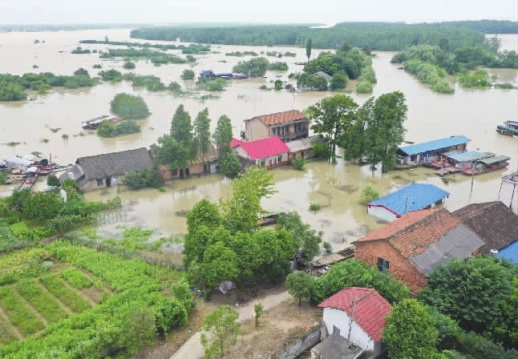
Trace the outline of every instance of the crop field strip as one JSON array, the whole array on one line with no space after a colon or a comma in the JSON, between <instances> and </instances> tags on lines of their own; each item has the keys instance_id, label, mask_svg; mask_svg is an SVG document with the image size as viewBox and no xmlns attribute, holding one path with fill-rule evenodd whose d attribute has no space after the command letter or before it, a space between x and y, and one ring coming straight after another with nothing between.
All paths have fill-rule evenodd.
<instances>
[{"instance_id":1,"label":"crop field strip","mask_svg":"<svg viewBox=\"0 0 518 359\"><path fill-rule=\"evenodd\" d=\"M68 317L68 313L63 309L52 295L44 290L39 284L39 283L32 279L21 279L16 285L18 292L47 320L48 324L59 322L59 321Z\"/></svg>"},{"instance_id":2,"label":"crop field strip","mask_svg":"<svg viewBox=\"0 0 518 359\"><path fill-rule=\"evenodd\" d=\"M15 340L22 339L23 337L17 327L13 326L9 319L2 309L0 307L0 345L8 343Z\"/></svg>"},{"instance_id":3,"label":"crop field strip","mask_svg":"<svg viewBox=\"0 0 518 359\"><path fill-rule=\"evenodd\" d=\"M72 311L76 313L79 313L87 309L91 308L91 303L84 298L74 290L70 288L63 282L61 278L54 274L51 274L40 277L40 281L45 288L57 298L67 307Z\"/></svg>"},{"instance_id":4,"label":"crop field strip","mask_svg":"<svg viewBox=\"0 0 518 359\"><path fill-rule=\"evenodd\" d=\"M81 289L88 288L94 285L93 281L79 270L75 268L68 268L68 269L61 271L61 275L69 284L77 289Z\"/></svg>"},{"instance_id":5,"label":"crop field strip","mask_svg":"<svg viewBox=\"0 0 518 359\"><path fill-rule=\"evenodd\" d=\"M13 325L17 327L21 334L25 336L36 333L37 331L42 330L45 326L44 322L36 314L14 290L11 286L0 287L0 305Z\"/></svg>"}]
</instances>

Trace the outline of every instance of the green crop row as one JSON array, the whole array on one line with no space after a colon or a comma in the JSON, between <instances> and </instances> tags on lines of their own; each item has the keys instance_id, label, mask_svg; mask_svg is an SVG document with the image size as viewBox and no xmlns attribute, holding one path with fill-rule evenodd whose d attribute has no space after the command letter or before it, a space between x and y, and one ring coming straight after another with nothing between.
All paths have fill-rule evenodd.
<instances>
[{"instance_id":1,"label":"green crop row","mask_svg":"<svg viewBox=\"0 0 518 359\"><path fill-rule=\"evenodd\" d=\"M4 316L0 316L0 345L6 344L13 341L17 339L16 335L9 329L9 323L2 317Z\"/></svg>"},{"instance_id":2,"label":"green crop row","mask_svg":"<svg viewBox=\"0 0 518 359\"><path fill-rule=\"evenodd\" d=\"M61 271L61 276L69 283L74 287L78 289L89 288L94 284L91 280L80 271L75 268L70 268L65 270Z\"/></svg>"},{"instance_id":3,"label":"green crop row","mask_svg":"<svg viewBox=\"0 0 518 359\"><path fill-rule=\"evenodd\" d=\"M41 286L38 283L31 279L23 279L18 282L16 286L21 295L37 309L43 317L46 318L49 324L58 322L68 316L68 314L49 293L43 290Z\"/></svg>"},{"instance_id":4,"label":"green crop row","mask_svg":"<svg viewBox=\"0 0 518 359\"><path fill-rule=\"evenodd\" d=\"M0 305L8 316L12 324L18 328L22 335L26 336L37 332L44 328L44 324L35 314L21 299L10 286L5 286L0 288Z\"/></svg>"},{"instance_id":5,"label":"green crop row","mask_svg":"<svg viewBox=\"0 0 518 359\"><path fill-rule=\"evenodd\" d=\"M90 304L73 290L67 287L60 278L54 275L41 276L40 280L47 290L60 300L60 301L74 312L77 313L81 312L87 309L91 308Z\"/></svg>"},{"instance_id":6,"label":"green crop row","mask_svg":"<svg viewBox=\"0 0 518 359\"><path fill-rule=\"evenodd\" d=\"M21 251L17 251L6 254L0 257L0 270L6 269L15 266L26 263L35 258L40 259L45 257L48 255L48 251L44 248L40 247L30 249Z\"/></svg>"},{"instance_id":7,"label":"green crop row","mask_svg":"<svg viewBox=\"0 0 518 359\"><path fill-rule=\"evenodd\" d=\"M99 252L93 249L70 243L57 241L48 246L49 250L60 260L73 264L78 267L86 270L106 281L111 288L116 292L120 292L131 289L140 288L146 288L149 290L160 290L160 283L152 277L154 272L153 267L149 264L140 260L135 259L129 260L109 253Z\"/></svg>"}]
</instances>

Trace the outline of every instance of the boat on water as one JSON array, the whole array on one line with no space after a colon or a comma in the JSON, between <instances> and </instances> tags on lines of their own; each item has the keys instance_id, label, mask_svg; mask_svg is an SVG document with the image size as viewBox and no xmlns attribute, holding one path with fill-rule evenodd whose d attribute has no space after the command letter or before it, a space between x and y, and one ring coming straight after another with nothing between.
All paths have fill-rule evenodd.
<instances>
[{"instance_id":1,"label":"boat on water","mask_svg":"<svg viewBox=\"0 0 518 359\"><path fill-rule=\"evenodd\" d=\"M472 176L490 172L506 168L509 164L510 157L503 155L499 155L487 158L481 159L474 162L472 167L462 170L463 174Z\"/></svg>"},{"instance_id":2,"label":"boat on water","mask_svg":"<svg viewBox=\"0 0 518 359\"><path fill-rule=\"evenodd\" d=\"M281 212L277 213L271 213L263 216L259 221L259 225L262 226L266 226L276 224L278 220L279 216L285 214L285 212Z\"/></svg>"},{"instance_id":3,"label":"boat on water","mask_svg":"<svg viewBox=\"0 0 518 359\"><path fill-rule=\"evenodd\" d=\"M25 178L25 180L21 183L19 187L16 188L17 191L26 190L28 190L32 189L38 178L38 173L34 173L32 174L28 174Z\"/></svg>"},{"instance_id":4,"label":"boat on water","mask_svg":"<svg viewBox=\"0 0 518 359\"><path fill-rule=\"evenodd\" d=\"M512 136L518 136L518 121L506 121L502 124L497 125L496 131L500 134Z\"/></svg>"},{"instance_id":5,"label":"boat on water","mask_svg":"<svg viewBox=\"0 0 518 359\"><path fill-rule=\"evenodd\" d=\"M98 128L103 122L108 121L115 123L121 122L122 120L120 117L107 115L103 115L86 121L83 121L81 125L83 129L94 130Z\"/></svg>"}]
</instances>

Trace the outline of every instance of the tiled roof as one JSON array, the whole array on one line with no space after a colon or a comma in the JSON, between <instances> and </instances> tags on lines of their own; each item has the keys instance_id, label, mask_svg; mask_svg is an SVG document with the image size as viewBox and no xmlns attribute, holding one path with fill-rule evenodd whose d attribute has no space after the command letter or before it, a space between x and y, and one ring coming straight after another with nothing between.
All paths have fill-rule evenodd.
<instances>
[{"instance_id":1,"label":"tiled roof","mask_svg":"<svg viewBox=\"0 0 518 359\"><path fill-rule=\"evenodd\" d=\"M252 160L262 159L265 158L282 154L289 152L289 149L283 141L277 136L271 137L249 142L245 142L233 139L233 148L240 146L242 147Z\"/></svg>"},{"instance_id":2,"label":"tiled roof","mask_svg":"<svg viewBox=\"0 0 518 359\"><path fill-rule=\"evenodd\" d=\"M484 244L478 235L469 229L454 215L444 208L436 210L426 210L411 212L392 222L371 232L357 241L362 243L366 242L383 240L388 241L404 258L413 259L413 263L422 273L426 273L447 258L452 256L459 259L468 257Z\"/></svg>"},{"instance_id":3,"label":"tiled roof","mask_svg":"<svg viewBox=\"0 0 518 359\"><path fill-rule=\"evenodd\" d=\"M231 148L235 148L236 146L241 145L246 142L235 138L232 138L231 144Z\"/></svg>"},{"instance_id":4,"label":"tiled roof","mask_svg":"<svg viewBox=\"0 0 518 359\"><path fill-rule=\"evenodd\" d=\"M301 111L297 110L291 110L289 111L279 112L271 114L257 116L251 119L258 119L267 126L296 121L306 119L306 117Z\"/></svg>"},{"instance_id":5,"label":"tiled roof","mask_svg":"<svg viewBox=\"0 0 518 359\"><path fill-rule=\"evenodd\" d=\"M385 325L385 317L390 314L392 309L390 304L374 289L370 288L349 287L335 294L320 304L319 307L324 308L331 308L340 310L345 312L351 317L353 317L356 324L375 341L380 341L382 337L382 332Z\"/></svg>"},{"instance_id":6,"label":"tiled roof","mask_svg":"<svg viewBox=\"0 0 518 359\"><path fill-rule=\"evenodd\" d=\"M451 136L451 137L430 141L412 145L400 147L398 149L408 155L413 155L430 151L437 150L454 146L467 143L472 140L464 136Z\"/></svg>"},{"instance_id":7,"label":"tiled roof","mask_svg":"<svg viewBox=\"0 0 518 359\"><path fill-rule=\"evenodd\" d=\"M449 193L431 184L412 184L395 192L369 203L368 206L381 206L386 208L400 216L406 213L413 211L420 210L437 202L449 196Z\"/></svg>"},{"instance_id":8,"label":"tiled roof","mask_svg":"<svg viewBox=\"0 0 518 359\"><path fill-rule=\"evenodd\" d=\"M498 250L510 244L518 239L518 216L511 211L505 204L499 201L479 203L468 205L453 212L462 222L481 237L485 244L481 249L481 253L488 253L492 249Z\"/></svg>"}]
</instances>

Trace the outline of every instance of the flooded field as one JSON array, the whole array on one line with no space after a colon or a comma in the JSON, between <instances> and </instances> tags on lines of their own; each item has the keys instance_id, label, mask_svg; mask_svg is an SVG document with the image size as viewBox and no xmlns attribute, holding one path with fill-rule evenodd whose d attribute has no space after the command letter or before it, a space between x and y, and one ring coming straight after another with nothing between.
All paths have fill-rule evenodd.
<instances>
[{"instance_id":1,"label":"flooded field","mask_svg":"<svg viewBox=\"0 0 518 359\"><path fill-rule=\"evenodd\" d=\"M243 120L257 115L293 109L302 110L333 93L313 92L264 91L258 88L263 84L273 87L272 81L279 78L288 82L288 73L303 70L297 63L305 61L305 49L260 47L212 46L212 53L197 57L196 65L164 65L157 67L147 61L136 61L135 74L159 76L164 84L177 80L188 91L188 95L176 96L166 92L149 92L144 89L133 89L128 81L115 84L103 83L89 89L52 91L46 95L31 94L31 101L0 104L0 157L40 151L61 164L73 163L77 157L150 146L170 128L171 118L178 105L183 104L192 117L207 106L214 128L218 118L225 113L231 118L235 136L244 128ZM289 168L274 169L276 194L264 201L264 208L273 211L296 210L315 229L324 231L324 237L338 247L381 225L368 215L365 207L359 204L360 193L368 184L384 195L396 188L415 181L436 184L451 194L444 205L452 211L469 203L496 200L502 176L518 169L518 139L499 135L495 131L496 125L504 121L518 118L518 90L467 90L457 87L454 95L440 95L433 92L390 62L393 53L378 51L372 61L379 82L374 88L374 96L393 91L401 91L405 94L409 111L405 125L407 141L420 142L453 135L465 135L471 139L467 149L487 151L511 156L509 169L471 178L458 174L446 185L431 170L422 168L385 174L341 161L335 166L321 161L308 163L302 172ZM157 234L166 236L186 233L185 212L204 197L215 201L231 192L230 181L216 174L167 183L163 193L156 190L129 191L124 188L112 188L106 192L87 193L87 199L107 199L117 195L124 201L122 214L107 217L98 227L100 233L113 234L122 225L157 229ZM112 30L30 33L0 33L0 73L50 72L69 75L82 66L94 76L98 70L91 68L95 64L101 64L104 70L113 68L123 72L123 60L100 60L98 54L75 55L70 53L82 39L137 41L129 38L129 30ZM231 57L224 54L233 51L253 51L258 52L275 51L292 51L298 55L270 61L288 62L289 71L279 73L269 72L267 78L231 81L228 89L211 99L201 100L206 93L197 91L192 81L182 82L180 75L184 69L191 68L197 73L205 68L228 73L238 61L251 57ZM120 91L143 96L153 115L142 122L142 133L111 139L100 138L94 133L81 132L80 122L109 112L110 100ZM490 70L503 81L517 83L517 70ZM518 39L516 35L502 36L504 47L516 50ZM309 211L309 203L319 203L323 208L315 213ZM351 94L360 105L371 96ZM105 50L107 45L81 45L92 50ZM0 191L7 195L12 187L4 186ZM6 146L10 142L21 142L16 147ZM49 127L62 129L54 134ZM61 137L64 133L70 135L67 141ZM34 45L35 38L42 42Z\"/></svg>"}]
</instances>

